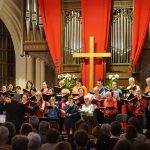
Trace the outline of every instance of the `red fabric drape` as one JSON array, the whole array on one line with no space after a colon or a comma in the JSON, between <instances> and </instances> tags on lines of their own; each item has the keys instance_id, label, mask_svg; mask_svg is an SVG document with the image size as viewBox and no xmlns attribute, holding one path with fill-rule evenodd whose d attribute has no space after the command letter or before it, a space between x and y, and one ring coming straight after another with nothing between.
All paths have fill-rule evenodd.
<instances>
[{"instance_id":1,"label":"red fabric drape","mask_svg":"<svg viewBox=\"0 0 150 150\"><path fill-rule=\"evenodd\" d=\"M134 0L134 8L133 25L133 30L132 47L131 56L132 66L134 67L136 64L138 60L142 50L146 35L148 29L148 25L150 17L150 1L148 0Z\"/></svg>"},{"instance_id":2,"label":"red fabric drape","mask_svg":"<svg viewBox=\"0 0 150 150\"><path fill-rule=\"evenodd\" d=\"M50 55L52 56L53 63L56 64L56 59L58 62L58 69L60 73L60 68L61 50L61 16L61 6L60 8L61 3L60 0L38 0L40 11L45 32L48 45L50 51Z\"/></svg>"},{"instance_id":3,"label":"red fabric drape","mask_svg":"<svg viewBox=\"0 0 150 150\"><path fill-rule=\"evenodd\" d=\"M83 38L82 44L83 46L83 52L89 52L89 38L90 36L94 36L95 43L95 47L94 51L97 52L105 52L107 48L108 38L109 30L110 26L110 22L111 4L111 0L81 0L82 16L82 24L83 34L82 32ZM104 68L103 63L103 59L101 59L95 58L94 74L95 84L97 80L99 77L103 78L103 74ZM89 87L89 61L88 59L84 61L82 69L82 78L83 82L88 89Z\"/></svg>"}]
</instances>

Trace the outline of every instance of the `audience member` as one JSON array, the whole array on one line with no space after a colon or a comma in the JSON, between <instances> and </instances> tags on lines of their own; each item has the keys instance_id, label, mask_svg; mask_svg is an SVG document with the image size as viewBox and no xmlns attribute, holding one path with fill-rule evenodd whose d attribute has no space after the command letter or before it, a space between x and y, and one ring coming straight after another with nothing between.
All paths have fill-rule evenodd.
<instances>
[{"instance_id":1,"label":"audience member","mask_svg":"<svg viewBox=\"0 0 150 150\"><path fill-rule=\"evenodd\" d=\"M28 142L29 142L27 137L23 135L17 135L13 137L11 142L12 148L12 150L28 150Z\"/></svg>"},{"instance_id":2,"label":"audience member","mask_svg":"<svg viewBox=\"0 0 150 150\"><path fill-rule=\"evenodd\" d=\"M30 132L27 137L29 141L28 146L28 150L40 150L41 142L41 137L39 136L40 135L34 132Z\"/></svg>"},{"instance_id":3,"label":"audience member","mask_svg":"<svg viewBox=\"0 0 150 150\"><path fill-rule=\"evenodd\" d=\"M41 150L50 150L48 149L54 150L56 145L59 140L59 134L58 130L54 129L55 128L50 128L47 133L47 143L46 143L41 146Z\"/></svg>"},{"instance_id":4,"label":"audience member","mask_svg":"<svg viewBox=\"0 0 150 150\"><path fill-rule=\"evenodd\" d=\"M27 136L31 131L32 133L32 128L31 124L27 123L23 123L21 126L20 130L20 134L23 135Z\"/></svg>"},{"instance_id":5,"label":"audience member","mask_svg":"<svg viewBox=\"0 0 150 150\"><path fill-rule=\"evenodd\" d=\"M4 149L9 150L12 148L6 143L8 142L9 132L8 128L4 126L0 126L0 150L3 149L1 150L6 150Z\"/></svg>"},{"instance_id":6,"label":"audience member","mask_svg":"<svg viewBox=\"0 0 150 150\"><path fill-rule=\"evenodd\" d=\"M67 142L59 142L58 144L57 142L55 149L53 150L72 150L70 144Z\"/></svg>"},{"instance_id":7,"label":"audience member","mask_svg":"<svg viewBox=\"0 0 150 150\"><path fill-rule=\"evenodd\" d=\"M32 125L33 129L32 130L33 132L37 132L38 127L39 123L39 118L36 116L31 116L29 119L29 123Z\"/></svg>"}]
</instances>

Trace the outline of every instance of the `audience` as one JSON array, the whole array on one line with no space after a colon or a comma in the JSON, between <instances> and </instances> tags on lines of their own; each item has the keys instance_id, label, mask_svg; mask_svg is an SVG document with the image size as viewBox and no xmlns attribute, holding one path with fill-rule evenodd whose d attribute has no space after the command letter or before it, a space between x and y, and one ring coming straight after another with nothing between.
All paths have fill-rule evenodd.
<instances>
[{"instance_id":1,"label":"audience","mask_svg":"<svg viewBox=\"0 0 150 150\"><path fill-rule=\"evenodd\" d=\"M72 150L70 144L67 142L60 142L56 144L55 150Z\"/></svg>"},{"instance_id":2,"label":"audience","mask_svg":"<svg viewBox=\"0 0 150 150\"><path fill-rule=\"evenodd\" d=\"M129 140L119 140L116 144L114 148L114 150L132 150L131 144L127 141Z\"/></svg>"},{"instance_id":3,"label":"audience","mask_svg":"<svg viewBox=\"0 0 150 150\"><path fill-rule=\"evenodd\" d=\"M33 129L31 130L34 132L39 132L37 131L39 123L39 118L36 116L31 116L29 119L29 124L31 124Z\"/></svg>"}]
</instances>

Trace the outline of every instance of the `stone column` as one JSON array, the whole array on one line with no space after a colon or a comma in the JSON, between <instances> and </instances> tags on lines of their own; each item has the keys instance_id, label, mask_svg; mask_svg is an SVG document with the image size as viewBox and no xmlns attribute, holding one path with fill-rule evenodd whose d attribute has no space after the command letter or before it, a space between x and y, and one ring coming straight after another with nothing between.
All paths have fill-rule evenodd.
<instances>
[{"instance_id":1,"label":"stone column","mask_svg":"<svg viewBox=\"0 0 150 150\"><path fill-rule=\"evenodd\" d=\"M40 90L41 88L41 63L39 58L36 58L35 64L36 62L35 69L35 86L37 90Z\"/></svg>"},{"instance_id":2,"label":"stone column","mask_svg":"<svg viewBox=\"0 0 150 150\"><path fill-rule=\"evenodd\" d=\"M31 80L34 84L35 75L34 68L34 58L31 56L27 56L27 80Z\"/></svg>"},{"instance_id":3,"label":"stone column","mask_svg":"<svg viewBox=\"0 0 150 150\"><path fill-rule=\"evenodd\" d=\"M41 82L45 81L45 63L42 59L41 62Z\"/></svg>"}]
</instances>

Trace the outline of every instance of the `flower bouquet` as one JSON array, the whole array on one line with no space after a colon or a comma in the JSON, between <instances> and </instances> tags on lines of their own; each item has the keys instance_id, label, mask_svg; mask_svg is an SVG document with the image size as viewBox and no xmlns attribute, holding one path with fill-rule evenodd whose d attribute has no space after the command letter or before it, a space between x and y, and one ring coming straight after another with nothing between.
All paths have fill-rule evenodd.
<instances>
[{"instance_id":1,"label":"flower bouquet","mask_svg":"<svg viewBox=\"0 0 150 150\"><path fill-rule=\"evenodd\" d=\"M75 82L77 78L74 74L70 74L66 73L68 74L62 74L58 75L58 81L64 80L65 84L65 86L67 89L71 89L75 86Z\"/></svg>"}]
</instances>

